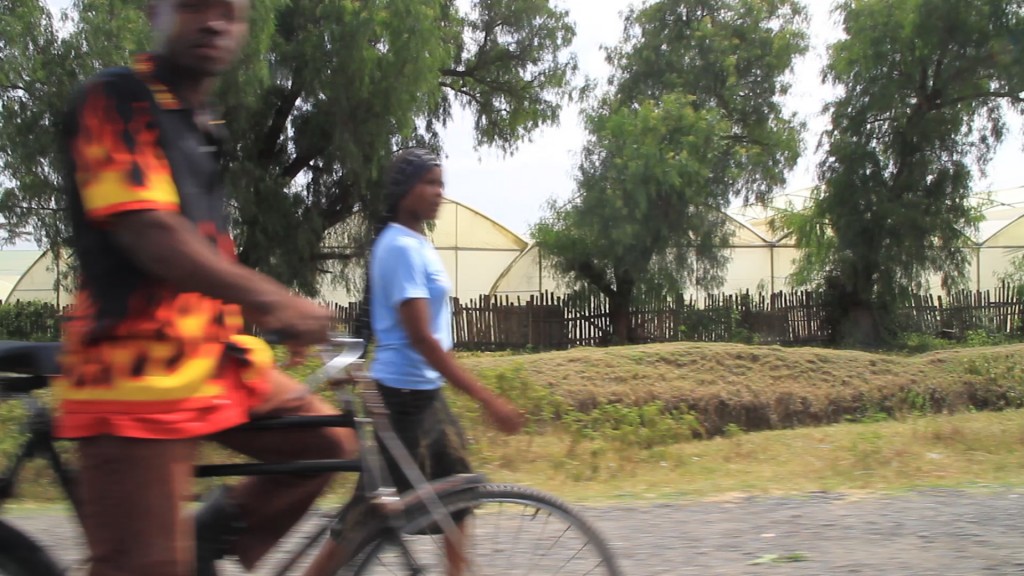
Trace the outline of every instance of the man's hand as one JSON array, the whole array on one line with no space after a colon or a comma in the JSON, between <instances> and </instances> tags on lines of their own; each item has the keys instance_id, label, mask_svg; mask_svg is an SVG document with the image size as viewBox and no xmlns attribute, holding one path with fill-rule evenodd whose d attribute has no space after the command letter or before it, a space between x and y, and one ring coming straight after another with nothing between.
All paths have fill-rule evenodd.
<instances>
[{"instance_id":1,"label":"man's hand","mask_svg":"<svg viewBox=\"0 0 1024 576\"><path fill-rule=\"evenodd\" d=\"M285 364L285 367L292 368L300 366L306 362L307 358L308 347L302 346L288 346L288 358Z\"/></svg>"},{"instance_id":2,"label":"man's hand","mask_svg":"<svg viewBox=\"0 0 1024 576\"><path fill-rule=\"evenodd\" d=\"M330 310L311 301L297 296L290 295L284 298L268 303L263 313L250 313L251 320L265 332L279 333L289 347L292 357L301 363L304 357L304 347L322 343L328 340L334 318Z\"/></svg>"},{"instance_id":3,"label":"man's hand","mask_svg":"<svg viewBox=\"0 0 1024 576\"><path fill-rule=\"evenodd\" d=\"M138 211L117 216L111 223L114 239L142 270L169 283L181 291L202 293L221 300L241 305L247 317L265 332L280 332L288 345L301 348L327 341L333 318L330 311L309 300L294 295L283 285L269 277L225 257L182 214L166 211Z\"/></svg>"}]
</instances>

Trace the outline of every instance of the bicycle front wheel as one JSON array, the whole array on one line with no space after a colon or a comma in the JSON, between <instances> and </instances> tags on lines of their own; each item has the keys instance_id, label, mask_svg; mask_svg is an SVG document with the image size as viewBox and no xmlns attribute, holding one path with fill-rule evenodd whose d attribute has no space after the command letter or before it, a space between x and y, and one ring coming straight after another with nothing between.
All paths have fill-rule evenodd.
<instances>
[{"instance_id":1,"label":"bicycle front wheel","mask_svg":"<svg viewBox=\"0 0 1024 576\"><path fill-rule=\"evenodd\" d=\"M27 536L10 525L0 520L0 576L60 576L62 571L48 554L38 545Z\"/></svg>"},{"instance_id":2,"label":"bicycle front wheel","mask_svg":"<svg viewBox=\"0 0 1024 576\"><path fill-rule=\"evenodd\" d=\"M486 484L471 489L438 495L447 514L457 517L470 511L464 522L464 553L455 557L464 557L464 574L476 576L519 574L540 576L555 575L592 575L621 576L621 571L608 544L599 531L576 510L556 497L533 489L512 485ZM447 575L449 549L438 522L426 507L406 512L406 521L400 530L387 531L355 560L355 571L341 573L361 576L392 575Z\"/></svg>"}]
</instances>

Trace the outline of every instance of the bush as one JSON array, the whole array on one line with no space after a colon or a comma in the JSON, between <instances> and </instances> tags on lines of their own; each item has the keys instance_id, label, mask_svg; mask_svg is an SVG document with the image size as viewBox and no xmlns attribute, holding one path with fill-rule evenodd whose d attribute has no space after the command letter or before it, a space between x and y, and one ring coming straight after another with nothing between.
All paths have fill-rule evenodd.
<instances>
[{"instance_id":1,"label":"bush","mask_svg":"<svg viewBox=\"0 0 1024 576\"><path fill-rule=\"evenodd\" d=\"M962 338L954 339L940 338L932 335L909 332L898 337L891 347L894 351L918 354L940 350L946 350L964 348L977 348L1021 343L1021 338L1016 335L1001 333L995 333L980 329L967 330Z\"/></svg>"},{"instance_id":2,"label":"bush","mask_svg":"<svg viewBox=\"0 0 1024 576\"><path fill-rule=\"evenodd\" d=\"M743 319L743 315L740 310L729 306L699 309L695 308L688 308L680 311L680 333L683 340L690 341L708 341L729 342L747 344L756 344L758 340L758 335L752 331Z\"/></svg>"},{"instance_id":3,"label":"bush","mask_svg":"<svg viewBox=\"0 0 1024 576\"><path fill-rule=\"evenodd\" d=\"M36 342L59 341L61 334L61 311L54 305L49 303L36 301L17 301L0 305L0 339L5 340L38 341Z\"/></svg>"}]
</instances>

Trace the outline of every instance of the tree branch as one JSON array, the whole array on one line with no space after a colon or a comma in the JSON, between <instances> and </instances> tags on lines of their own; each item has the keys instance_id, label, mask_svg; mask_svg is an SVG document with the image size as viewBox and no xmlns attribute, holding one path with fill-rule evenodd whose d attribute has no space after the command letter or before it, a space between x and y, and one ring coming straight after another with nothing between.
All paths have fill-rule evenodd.
<instances>
[{"instance_id":1,"label":"tree branch","mask_svg":"<svg viewBox=\"0 0 1024 576\"><path fill-rule=\"evenodd\" d=\"M1004 98L1018 104L1024 104L1024 97L1021 93L1017 93L1008 91L987 91L960 96L947 101L947 105L955 105L962 102L985 98Z\"/></svg>"},{"instance_id":2,"label":"tree branch","mask_svg":"<svg viewBox=\"0 0 1024 576\"><path fill-rule=\"evenodd\" d=\"M613 288L605 275L590 261L582 261L576 263L573 267L574 271L600 291L604 295L610 300L616 297L617 291Z\"/></svg>"},{"instance_id":3,"label":"tree branch","mask_svg":"<svg viewBox=\"0 0 1024 576\"><path fill-rule=\"evenodd\" d=\"M298 155L282 170L282 176L286 178L289 183L293 180L317 158L324 150L319 148L313 152Z\"/></svg>"},{"instance_id":4,"label":"tree branch","mask_svg":"<svg viewBox=\"0 0 1024 576\"><path fill-rule=\"evenodd\" d=\"M766 147L767 143L761 140L742 134L728 134L723 137L723 139L730 142L734 142L754 145L757 146Z\"/></svg>"},{"instance_id":5,"label":"tree branch","mask_svg":"<svg viewBox=\"0 0 1024 576\"><path fill-rule=\"evenodd\" d=\"M3 85L0 85L0 90L7 91L19 91L29 97L32 97L32 94L24 86L16 84L7 84Z\"/></svg>"},{"instance_id":6,"label":"tree branch","mask_svg":"<svg viewBox=\"0 0 1024 576\"><path fill-rule=\"evenodd\" d=\"M484 36L476 50L475 59L472 66L466 69L462 70L451 68L440 70L440 75L453 78L475 78L477 73L481 67L481 61L482 57L488 55L488 50L491 43L493 32L499 27L503 26L504 22L500 21L487 24L483 30Z\"/></svg>"},{"instance_id":7,"label":"tree branch","mask_svg":"<svg viewBox=\"0 0 1024 576\"><path fill-rule=\"evenodd\" d=\"M475 71L469 70L446 69L442 69L438 72L444 77L457 78L467 78L474 77Z\"/></svg>"},{"instance_id":8,"label":"tree branch","mask_svg":"<svg viewBox=\"0 0 1024 576\"><path fill-rule=\"evenodd\" d=\"M270 163L286 126L288 120L302 92L295 87L294 78L289 88L283 95L275 110L270 123L265 133L256 157L264 164Z\"/></svg>"},{"instance_id":9,"label":"tree branch","mask_svg":"<svg viewBox=\"0 0 1024 576\"><path fill-rule=\"evenodd\" d=\"M479 106L483 104L479 96L463 88L456 87L450 83L445 81L439 82L440 86L447 88L457 93L467 97Z\"/></svg>"},{"instance_id":10,"label":"tree branch","mask_svg":"<svg viewBox=\"0 0 1024 576\"><path fill-rule=\"evenodd\" d=\"M346 214L350 214L355 207L356 194L354 190L354 186L347 182L342 181L337 184L335 193L327 204L322 207L321 216L327 230L341 222Z\"/></svg>"}]
</instances>

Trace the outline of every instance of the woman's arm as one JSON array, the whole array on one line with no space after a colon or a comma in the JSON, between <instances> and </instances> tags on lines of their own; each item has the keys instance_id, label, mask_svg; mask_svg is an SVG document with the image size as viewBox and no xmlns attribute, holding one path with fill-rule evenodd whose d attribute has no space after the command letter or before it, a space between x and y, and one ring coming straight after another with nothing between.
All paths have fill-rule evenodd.
<instances>
[{"instance_id":1,"label":"woman's arm","mask_svg":"<svg viewBox=\"0 0 1024 576\"><path fill-rule=\"evenodd\" d=\"M399 307L399 317L414 349L422 355L427 362L454 386L482 404L494 419L501 430L507 433L517 433L522 427L524 417L518 409L484 386L467 371L460 366L450 352L445 351L430 331L428 299L412 298L403 301Z\"/></svg>"}]
</instances>

